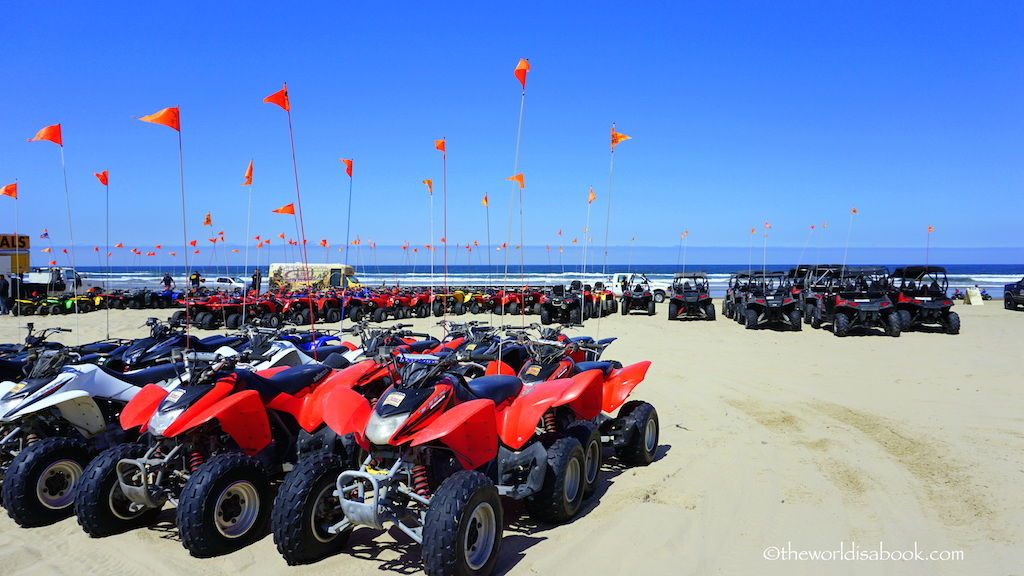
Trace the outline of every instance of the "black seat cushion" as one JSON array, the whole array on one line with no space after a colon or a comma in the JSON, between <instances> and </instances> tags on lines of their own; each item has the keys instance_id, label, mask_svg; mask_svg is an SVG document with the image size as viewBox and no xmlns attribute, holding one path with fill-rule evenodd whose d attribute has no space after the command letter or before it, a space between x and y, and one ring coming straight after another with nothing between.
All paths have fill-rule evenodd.
<instances>
[{"instance_id":1,"label":"black seat cushion","mask_svg":"<svg viewBox=\"0 0 1024 576\"><path fill-rule=\"evenodd\" d=\"M500 404L518 395L522 389L523 383L518 377L505 375L492 375L481 377L471 380L467 383L467 387L473 395L479 398L484 398L492 400L496 404Z\"/></svg>"},{"instance_id":2,"label":"black seat cushion","mask_svg":"<svg viewBox=\"0 0 1024 576\"><path fill-rule=\"evenodd\" d=\"M137 386L144 386L148 384L160 382L174 377L185 372L184 363L177 363L173 364L167 364L126 373L113 371L103 366L99 367L108 374L124 382Z\"/></svg>"},{"instance_id":3,"label":"black seat cushion","mask_svg":"<svg viewBox=\"0 0 1024 576\"><path fill-rule=\"evenodd\" d=\"M277 373L267 379L255 373L243 371L236 371L238 379L245 389L251 389L257 391L266 403L282 392L293 396L329 375L334 370L326 365L312 364L290 368Z\"/></svg>"},{"instance_id":4,"label":"black seat cushion","mask_svg":"<svg viewBox=\"0 0 1024 576\"><path fill-rule=\"evenodd\" d=\"M609 362L591 361L584 362L578 362L576 365L580 373L590 370L600 369L606 378L609 376L612 370L612 366Z\"/></svg>"}]
</instances>

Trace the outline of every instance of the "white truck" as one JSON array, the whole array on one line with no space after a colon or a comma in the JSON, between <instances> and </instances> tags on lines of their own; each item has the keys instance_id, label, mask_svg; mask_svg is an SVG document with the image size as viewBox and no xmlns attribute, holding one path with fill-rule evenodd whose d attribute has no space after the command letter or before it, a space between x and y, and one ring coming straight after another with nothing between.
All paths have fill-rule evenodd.
<instances>
[{"instance_id":1,"label":"white truck","mask_svg":"<svg viewBox=\"0 0 1024 576\"><path fill-rule=\"evenodd\" d=\"M21 281L23 293L27 294L33 292L50 295L59 295L71 292L83 293L93 288L105 289L105 283L79 274L73 268L57 267L50 267L46 268L33 268L31 272L25 273Z\"/></svg>"},{"instance_id":2,"label":"white truck","mask_svg":"<svg viewBox=\"0 0 1024 576\"><path fill-rule=\"evenodd\" d=\"M618 296L622 295L622 288L625 283L631 287L633 286L643 274L638 272L616 272L603 277L599 277L596 281L603 282L606 288L612 291ZM665 281L649 280L655 302L660 303L664 301L670 293L671 281Z\"/></svg>"}]
</instances>

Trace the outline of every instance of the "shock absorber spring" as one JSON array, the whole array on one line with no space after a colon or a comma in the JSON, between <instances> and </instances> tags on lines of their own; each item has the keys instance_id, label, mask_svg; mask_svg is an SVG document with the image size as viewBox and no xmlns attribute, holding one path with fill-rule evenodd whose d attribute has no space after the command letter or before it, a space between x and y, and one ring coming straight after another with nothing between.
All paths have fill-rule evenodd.
<instances>
[{"instance_id":1,"label":"shock absorber spring","mask_svg":"<svg viewBox=\"0 0 1024 576\"><path fill-rule=\"evenodd\" d=\"M412 469L412 489L419 495L425 497L429 496L430 491L426 467L419 465Z\"/></svg>"},{"instance_id":2,"label":"shock absorber spring","mask_svg":"<svg viewBox=\"0 0 1024 576\"><path fill-rule=\"evenodd\" d=\"M552 411L548 410L543 416L544 427L546 432L551 433L556 431L556 426L555 419L554 415Z\"/></svg>"},{"instance_id":3,"label":"shock absorber spring","mask_svg":"<svg viewBox=\"0 0 1024 576\"><path fill-rule=\"evenodd\" d=\"M200 466L206 461L202 453L198 451L194 451L190 453L189 460L189 464L190 472L195 473Z\"/></svg>"}]
</instances>

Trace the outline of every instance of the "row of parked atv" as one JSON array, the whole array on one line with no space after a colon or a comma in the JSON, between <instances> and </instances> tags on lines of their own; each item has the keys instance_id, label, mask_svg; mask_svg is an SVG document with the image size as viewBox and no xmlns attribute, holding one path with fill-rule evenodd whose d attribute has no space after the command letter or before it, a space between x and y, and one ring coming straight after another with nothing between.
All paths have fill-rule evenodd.
<instances>
[{"instance_id":1,"label":"row of parked atv","mask_svg":"<svg viewBox=\"0 0 1024 576\"><path fill-rule=\"evenodd\" d=\"M241 548L263 536L269 523L277 548L289 564L311 563L342 550L353 529L396 527L422 546L423 569L429 575L490 574L497 561L504 523L502 499L521 500L530 517L549 523L569 522L598 487L606 447L622 465L648 465L656 456L659 438L658 412L648 403L628 399L650 367L646 361L626 366L600 357L614 339L568 338L563 326L522 329L445 322L443 339L408 331L408 324L374 328L363 322L348 330L360 343L342 342L337 332L308 333L250 326L236 334L199 339L186 335L176 323L149 320L150 336L137 340L108 340L70 348L47 340L59 327L36 333L31 324L24 344L0 346L5 381L0 386L0 495L9 515L23 527L46 525L73 514L90 537L104 537L152 524L162 508L174 504L181 543L196 557L216 556Z\"/></svg>"},{"instance_id":2,"label":"row of parked atv","mask_svg":"<svg viewBox=\"0 0 1024 576\"><path fill-rule=\"evenodd\" d=\"M107 309L125 309L166 308L182 306L186 295L181 292L171 290L155 291L146 289L130 290L117 290L106 292L94 288L85 293L76 295L72 293L54 296L27 295L15 299L9 306L13 315L18 316L75 314Z\"/></svg>"},{"instance_id":3,"label":"row of parked atv","mask_svg":"<svg viewBox=\"0 0 1024 576\"><path fill-rule=\"evenodd\" d=\"M945 268L937 266L908 266L895 269L891 274L885 266L814 265L795 268L787 272L739 272L730 277L727 291L722 303L722 313L750 330L770 324L799 331L803 322L817 329L828 323L835 335L842 337L859 328L880 328L889 336L897 337L903 332L920 327L931 326L950 334L960 333L960 318L952 309L954 298L948 294L948 281Z\"/></svg>"}]
</instances>

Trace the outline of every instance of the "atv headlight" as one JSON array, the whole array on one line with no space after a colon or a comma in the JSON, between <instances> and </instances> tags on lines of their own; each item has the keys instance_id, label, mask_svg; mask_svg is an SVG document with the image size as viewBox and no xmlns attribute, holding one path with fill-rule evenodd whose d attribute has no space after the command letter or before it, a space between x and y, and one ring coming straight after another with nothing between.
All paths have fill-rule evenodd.
<instances>
[{"instance_id":1,"label":"atv headlight","mask_svg":"<svg viewBox=\"0 0 1024 576\"><path fill-rule=\"evenodd\" d=\"M365 436L372 444L379 445L387 445L393 434L406 422L411 413L399 413L386 416L381 416L376 413L372 413L368 421L365 430Z\"/></svg>"},{"instance_id":2,"label":"atv headlight","mask_svg":"<svg viewBox=\"0 0 1024 576\"><path fill-rule=\"evenodd\" d=\"M165 411L159 410L150 418L148 425L148 430L158 436L163 436L165 431L188 407L180 407Z\"/></svg>"}]
</instances>

